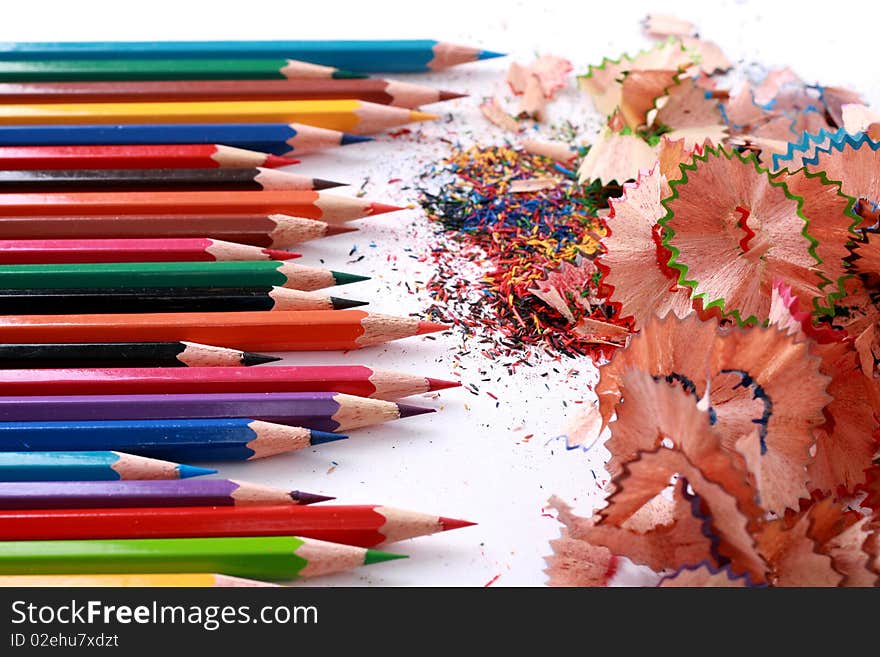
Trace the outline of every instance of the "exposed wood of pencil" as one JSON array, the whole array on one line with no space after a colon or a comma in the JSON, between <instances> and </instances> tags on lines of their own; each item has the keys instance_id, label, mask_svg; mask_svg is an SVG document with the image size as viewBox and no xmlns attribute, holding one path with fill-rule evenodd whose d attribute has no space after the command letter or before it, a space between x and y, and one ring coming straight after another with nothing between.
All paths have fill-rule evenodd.
<instances>
[{"instance_id":1,"label":"exposed wood of pencil","mask_svg":"<svg viewBox=\"0 0 880 657\"><path fill-rule=\"evenodd\" d=\"M355 99L380 104L413 109L422 105L458 98L464 95L415 84L383 79L323 79L313 78L288 80L230 80L67 82L0 83L0 103L94 103L138 101L145 102L244 100L310 100Z\"/></svg>"},{"instance_id":2,"label":"exposed wood of pencil","mask_svg":"<svg viewBox=\"0 0 880 657\"><path fill-rule=\"evenodd\" d=\"M229 261L286 260L301 257L297 253L240 244L209 238L134 238L125 239L69 240L0 240L0 265L15 264L76 264L122 262Z\"/></svg>"},{"instance_id":3,"label":"exposed wood of pencil","mask_svg":"<svg viewBox=\"0 0 880 657\"><path fill-rule=\"evenodd\" d=\"M366 302L332 296L318 292L308 292L278 287L233 288L225 287L186 287L182 288L121 288L0 290L0 315L33 314L86 314L121 313L266 311L339 310L363 306Z\"/></svg>"},{"instance_id":4,"label":"exposed wood of pencil","mask_svg":"<svg viewBox=\"0 0 880 657\"><path fill-rule=\"evenodd\" d=\"M267 101L184 102L70 103L0 105L0 125L152 123L222 123L226 122L279 123L298 123L356 134L368 134L414 122L433 120L438 116L419 111L376 104L358 100L302 100L282 101L271 100Z\"/></svg>"},{"instance_id":5,"label":"exposed wood of pencil","mask_svg":"<svg viewBox=\"0 0 880 657\"><path fill-rule=\"evenodd\" d=\"M297 164L299 160L250 150L215 144L127 144L123 145L74 145L0 146L0 170L69 169L144 169L167 168L202 168L211 169L229 167L233 168L266 167L272 168Z\"/></svg>"},{"instance_id":6,"label":"exposed wood of pencil","mask_svg":"<svg viewBox=\"0 0 880 657\"><path fill-rule=\"evenodd\" d=\"M143 238L156 237L181 238L206 237L256 246L282 248L319 238L357 231L356 227L279 214L256 213L252 214L228 214L104 215L0 217L0 239L67 238Z\"/></svg>"},{"instance_id":7,"label":"exposed wood of pencil","mask_svg":"<svg viewBox=\"0 0 880 657\"><path fill-rule=\"evenodd\" d=\"M99 367L106 368L118 367L131 368L160 367L229 367L250 366L277 361L281 358L232 349L188 342L132 342L92 343L72 343L0 344L0 369L79 368Z\"/></svg>"},{"instance_id":8,"label":"exposed wood of pencil","mask_svg":"<svg viewBox=\"0 0 880 657\"><path fill-rule=\"evenodd\" d=\"M78 588L83 587L96 588L143 587L175 587L198 588L215 587L276 587L281 585L273 583L218 574L200 573L141 574L55 575L20 575L0 576L0 587Z\"/></svg>"},{"instance_id":9,"label":"exposed wood of pencil","mask_svg":"<svg viewBox=\"0 0 880 657\"><path fill-rule=\"evenodd\" d=\"M74 315L39 316L33 315L0 317L0 343L38 342L129 341L133 339L148 341L169 341L182 340L222 345L247 350L287 351L355 349L380 344L387 341L446 330L448 326L417 319L365 313L359 310L334 311L209 313Z\"/></svg>"},{"instance_id":10,"label":"exposed wood of pencil","mask_svg":"<svg viewBox=\"0 0 880 657\"><path fill-rule=\"evenodd\" d=\"M343 183L261 167L249 168L230 168L86 169L0 170L0 193L13 192L35 192L48 193L57 192L173 191L194 191L217 190L225 191L248 190L300 191L319 190L342 186Z\"/></svg>"},{"instance_id":11,"label":"exposed wood of pencil","mask_svg":"<svg viewBox=\"0 0 880 657\"><path fill-rule=\"evenodd\" d=\"M428 535L471 525L466 521L384 506L299 506L283 505L250 507L186 507L75 509L32 509L0 510L0 540L54 540L87 539L163 538L295 535L349 545L368 547Z\"/></svg>"},{"instance_id":12,"label":"exposed wood of pencil","mask_svg":"<svg viewBox=\"0 0 880 657\"><path fill-rule=\"evenodd\" d=\"M319 191L161 191L157 192L115 192L13 193L0 194L0 216L69 216L92 215L207 214L278 213L339 223L397 210L401 208L352 197L337 195Z\"/></svg>"}]
</instances>

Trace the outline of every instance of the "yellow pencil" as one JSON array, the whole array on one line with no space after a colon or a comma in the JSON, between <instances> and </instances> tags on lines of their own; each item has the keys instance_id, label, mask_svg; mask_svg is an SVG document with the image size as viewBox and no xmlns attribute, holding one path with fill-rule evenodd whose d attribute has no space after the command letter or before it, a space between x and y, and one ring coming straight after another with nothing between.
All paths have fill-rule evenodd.
<instances>
[{"instance_id":1,"label":"yellow pencil","mask_svg":"<svg viewBox=\"0 0 880 657\"><path fill-rule=\"evenodd\" d=\"M434 119L438 116L419 111L371 103L359 100L299 100L295 101L267 101L114 103L28 104L0 105L0 125L55 124L145 124L168 123L298 123L356 134L367 134L412 122Z\"/></svg>"},{"instance_id":2,"label":"yellow pencil","mask_svg":"<svg viewBox=\"0 0 880 657\"><path fill-rule=\"evenodd\" d=\"M157 573L153 574L106 574L56 575L28 575L0 576L0 588L11 587L273 587L277 584L248 579L217 574L176 574Z\"/></svg>"}]
</instances>

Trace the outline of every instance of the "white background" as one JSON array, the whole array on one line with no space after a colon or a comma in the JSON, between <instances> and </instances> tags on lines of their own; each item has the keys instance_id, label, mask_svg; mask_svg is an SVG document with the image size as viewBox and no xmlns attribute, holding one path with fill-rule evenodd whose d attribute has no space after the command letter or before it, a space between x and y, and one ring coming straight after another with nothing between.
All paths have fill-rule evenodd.
<instances>
[{"instance_id":1,"label":"white background","mask_svg":"<svg viewBox=\"0 0 880 657\"><path fill-rule=\"evenodd\" d=\"M575 400L587 399L591 365L583 361L548 362L513 379L475 349L463 360L462 381L479 384L480 397L460 389L444 392L439 399L410 399L440 408L439 413L353 433L352 439L316 450L254 463L221 466L222 476L336 495L339 503L377 503L472 519L480 526L391 546L412 558L311 582L336 585L481 585L498 576L494 585L541 585L548 540L558 534L556 521L541 514L548 495L557 492L586 511L600 496L602 450L566 451L559 436ZM866 2L644 2L426 1L251 2L159 0L144 2L5 2L0 40L399 38L431 38L504 51L526 64L539 52L571 57L579 73L591 63L648 46L638 23L647 12L669 12L693 21L735 61L760 62L769 67L792 66L805 80L853 86L876 105L880 97L873 15ZM463 66L444 73L401 77L472 94L470 98L430 108L453 117L419 129L414 137L356 146L306 158L297 171L360 185L369 178L365 188L372 199L405 203L415 201L414 192L401 188L448 148L436 140L500 142L504 136L483 120L476 108L483 96L508 94L503 79L509 59ZM361 222L362 232L303 245L303 262L372 275L373 280L339 289L340 295L371 300L374 311L402 314L423 310L430 302L416 284L409 295L402 281L427 280L431 267L408 256L426 253L432 233L417 209ZM300 354L288 359L290 363L360 363L448 378L462 339L452 337L433 341L414 339L350 354ZM588 100L579 97L572 83L551 113L551 120L570 119L587 140L597 124ZM347 266L348 252L356 245L364 260ZM581 370L579 378L566 375L572 367ZM499 407L484 391L500 397Z\"/></svg>"}]
</instances>

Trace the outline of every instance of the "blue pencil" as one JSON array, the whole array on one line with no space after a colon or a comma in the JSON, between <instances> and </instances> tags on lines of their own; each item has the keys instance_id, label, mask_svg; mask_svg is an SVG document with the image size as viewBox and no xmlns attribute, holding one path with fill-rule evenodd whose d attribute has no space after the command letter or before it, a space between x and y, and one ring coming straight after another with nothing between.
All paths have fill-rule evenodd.
<instances>
[{"instance_id":1,"label":"blue pencil","mask_svg":"<svg viewBox=\"0 0 880 657\"><path fill-rule=\"evenodd\" d=\"M195 59L230 59L287 58L359 72L414 72L443 69L459 64L503 56L495 52L430 40L404 40L310 41L170 41L148 42L10 42L0 43L0 59L12 61L68 60Z\"/></svg>"},{"instance_id":2,"label":"blue pencil","mask_svg":"<svg viewBox=\"0 0 880 657\"><path fill-rule=\"evenodd\" d=\"M202 144L220 144L280 155L303 154L334 147L368 141L372 138L298 124L271 124L250 123L244 124L81 125L0 126L0 146L56 145Z\"/></svg>"},{"instance_id":3,"label":"blue pencil","mask_svg":"<svg viewBox=\"0 0 880 657\"><path fill-rule=\"evenodd\" d=\"M36 481L103 481L128 480L183 479L216 473L216 470L180 464L112 451L35 451L31 452L0 452L0 481L7 482Z\"/></svg>"},{"instance_id":4,"label":"blue pencil","mask_svg":"<svg viewBox=\"0 0 880 657\"><path fill-rule=\"evenodd\" d=\"M248 419L225 419L125 420L20 422L0 422L0 451L115 450L160 459L189 460L252 460L347 438L344 435Z\"/></svg>"}]
</instances>

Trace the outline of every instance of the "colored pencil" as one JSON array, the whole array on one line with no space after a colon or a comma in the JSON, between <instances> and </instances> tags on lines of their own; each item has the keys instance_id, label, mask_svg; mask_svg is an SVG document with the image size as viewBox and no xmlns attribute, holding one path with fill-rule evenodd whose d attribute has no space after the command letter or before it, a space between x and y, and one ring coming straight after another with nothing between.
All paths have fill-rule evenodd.
<instances>
[{"instance_id":1,"label":"colored pencil","mask_svg":"<svg viewBox=\"0 0 880 657\"><path fill-rule=\"evenodd\" d=\"M153 123L192 123L241 122L270 123L274 122L299 123L357 134L368 134L414 122L433 120L438 116L415 110L393 107L357 100L270 100L266 101L226 101L95 103L61 103L0 105L0 125L78 124Z\"/></svg>"},{"instance_id":2,"label":"colored pencil","mask_svg":"<svg viewBox=\"0 0 880 657\"><path fill-rule=\"evenodd\" d=\"M252 366L282 360L277 357L188 342L125 342L121 343L72 343L0 344L0 369L9 370L43 368L147 368L151 367L168 368L196 367L200 369L222 367Z\"/></svg>"},{"instance_id":3,"label":"colored pencil","mask_svg":"<svg viewBox=\"0 0 880 657\"><path fill-rule=\"evenodd\" d=\"M299 163L297 159L215 144L118 144L114 145L24 146L0 146L0 170L113 169L142 169L193 168L204 169L290 166Z\"/></svg>"},{"instance_id":4,"label":"colored pencil","mask_svg":"<svg viewBox=\"0 0 880 657\"><path fill-rule=\"evenodd\" d=\"M29 574L126 573L168 573L177 572L212 573L267 580L287 580L323 575L399 558L404 556L374 550L295 537L263 537L97 540L85 541L20 541L0 542L0 575Z\"/></svg>"},{"instance_id":5,"label":"colored pencil","mask_svg":"<svg viewBox=\"0 0 880 657\"><path fill-rule=\"evenodd\" d=\"M135 587L274 587L279 585L251 579L204 573L175 573L171 574L149 574L59 575L20 575L0 576L0 588L12 587L69 588L87 587L92 588Z\"/></svg>"},{"instance_id":6,"label":"colored pencil","mask_svg":"<svg viewBox=\"0 0 880 657\"><path fill-rule=\"evenodd\" d=\"M0 315L11 315L27 313L40 314L54 314L206 312L304 310L338 310L363 306L366 302L337 297L315 292L308 292L277 287L249 288L135 288L43 289L0 290Z\"/></svg>"},{"instance_id":7,"label":"colored pencil","mask_svg":"<svg viewBox=\"0 0 880 657\"><path fill-rule=\"evenodd\" d=\"M154 262L65 263L39 265L0 265L0 283L5 289L26 288L40 289L144 287L254 286L278 286L307 291L368 280L368 277L271 260L267 261Z\"/></svg>"},{"instance_id":8,"label":"colored pencil","mask_svg":"<svg viewBox=\"0 0 880 657\"><path fill-rule=\"evenodd\" d=\"M231 393L295 392L300 393L342 393L356 397L388 400L456 387L461 383L406 373L380 370L358 365L282 365L269 368L197 367L197 358L182 356L188 367L146 367L130 366L114 368L110 366L60 370L54 372L21 370L0 372L0 395L130 394ZM194 354L206 360L212 354L192 350ZM223 362L218 358L212 365L219 365ZM359 415L366 412L364 408L358 408ZM195 345L183 343L193 349ZM9 349L15 345L2 345ZM334 407L329 414L337 413ZM247 364L255 363L248 358Z\"/></svg>"},{"instance_id":9,"label":"colored pencil","mask_svg":"<svg viewBox=\"0 0 880 657\"><path fill-rule=\"evenodd\" d=\"M203 237L265 247L284 248L310 240L359 230L354 227L278 214L252 214L194 215L188 214L146 215L101 215L48 217L44 216L0 217L0 239L67 238L90 238Z\"/></svg>"},{"instance_id":10,"label":"colored pencil","mask_svg":"<svg viewBox=\"0 0 880 657\"><path fill-rule=\"evenodd\" d=\"M78 264L122 262L234 261L285 260L301 257L298 253L239 244L208 238L141 238L137 239L63 240L0 240L0 264Z\"/></svg>"},{"instance_id":11,"label":"colored pencil","mask_svg":"<svg viewBox=\"0 0 880 657\"><path fill-rule=\"evenodd\" d=\"M190 168L186 169L176 168L142 169L90 169L0 170L0 193L8 192L127 191L172 190L185 191L221 190L273 190L277 191L294 190L319 190L342 186L342 183L266 168Z\"/></svg>"},{"instance_id":12,"label":"colored pencil","mask_svg":"<svg viewBox=\"0 0 880 657\"><path fill-rule=\"evenodd\" d=\"M11 61L32 61L81 59L110 60L171 59L180 58L233 60L238 58L259 57L289 58L361 72L412 72L443 69L455 65L499 57L504 54L433 40L287 40L283 41L121 41L95 42L14 42L0 43L0 59Z\"/></svg>"},{"instance_id":13,"label":"colored pencil","mask_svg":"<svg viewBox=\"0 0 880 657\"><path fill-rule=\"evenodd\" d=\"M379 104L415 109L422 105L459 98L465 95L404 82L379 79L326 79L265 80L253 79L199 80L177 81L167 79L155 81L68 82L0 83L0 103L75 103L132 102L171 102L205 100L304 100L357 99Z\"/></svg>"},{"instance_id":14,"label":"colored pencil","mask_svg":"<svg viewBox=\"0 0 880 657\"><path fill-rule=\"evenodd\" d=\"M331 497L226 479L170 480L131 480L121 481L98 481L94 480L43 482L23 481L0 484L0 510L32 509L119 508L161 507L218 507L295 506L306 505L335 499Z\"/></svg>"},{"instance_id":15,"label":"colored pencil","mask_svg":"<svg viewBox=\"0 0 880 657\"><path fill-rule=\"evenodd\" d=\"M327 506L303 507L285 506L240 507L122 508L87 508L20 509L0 511L0 540L4 541L213 537L294 535L349 545L370 547L473 525L467 521L381 506Z\"/></svg>"},{"instance_id":16,"label":"colored pencil","mask_svg":"<svg viewBox=\"0 0 880 657\"><path fill-rule=\"evenodd\" d=\"M290 214L309 219L319 219L329 222L343 222L402 209L397 207L352 197L329 194L322 191L155 191L151 192L88 192L0 194L0 216L67 216L101 214L135 215L152 214L208 214L275 213Z\"/></svg>"},{"instance_id":17,"label":"colored pencil","mask_svg":"<svg viewBox=\"0 0 880 657\"><path fill-rule=\"evenodd\" d=\"M25 61L11 61L0 56L0 80L11 82L56 81L86 81L215 80L288 79L292 80L335 79L340 80L366 78L365 74L352 72L285 58L269 57L214 60L196 59L97 60L93 59Z\"/></svg>"},{"instance_id":18,"label":"colored pencil","mask_svg":"<svg viewBox=\"0 0 880 657\"><path fill-rule=\"evenodd\" d=\"M0 482L25 482L30 491L36 486L44 486L44 482L63 482L77 485L93 481L138 480L175 480L217 473L214 470L112 451L30 451L26 452L0 452ZM0 487L15 485L2 483ZM30 508L13 506L4 508Z\"/></svg>"},{"instance_id":19,"label":"colored pencil","mask_svg":"<svg viewBox=\"0 0 880 657\"><path fill-rule=\"evenodd\" d=\"M32 449L66 449L72 444L116 445L100 448L125 450L118 441L147 443L161 437L163 431L169 433L168 442L181 444L210 442L215 433L218 440L252 443L272 429L271 423L304 427L323 432L345 431L427 413L434 409L359 397L333 392L273 392L269 393L117 394L0 397L0 449L28 451ZM120 436L121 431L130 431L132 435ZM136 447L127 451L142 453Z\"/></svg>"},{"instance_id":20,"label":"colored pencil","mask_svg":"<svg viewBox=\"0 0 880 657\"><path fill-rule=\"evenodd\" d=\"M351 350L375 345L393 340L447 330L448 326L414 318L372 314L354 308L350 310L313 311L182 313L0 316L0 343L58 342L63 343L93 341L107 342L138 341L169 341L182 340L219 345L251 351ZM262 264L258 263L198 263L204 265ZM33 265L22 265L16 267L38 267Z\"/></svg>"},{"instance_id":21,"label":"colored pencil","mask_svg":"<svg viewBox=\"0 0 880 657\"><path fill-rule=\"evenodd\" d=\"M300 155L336 147L370 141L369 137L344 133L301 124L217 123L211 124L176 124L78 125L0 126L0 146L64 145L127 145L220 144L283 156Z\"/></svg>"},{"instance_id":22,"label":"colored pencil","mask_svg":"<svg viewBox=\"0 0 880 657\"><path fill-rule=\"evenodd\" d=\"M234 422L203 419L199 420L145 420L141 421L45 422L3 423L0 427L0 451L47 451L71 449L120 451L153 458L184 461L255 460L348 438L344 435L254 420Z\"/></svg>"}]
</instances>

